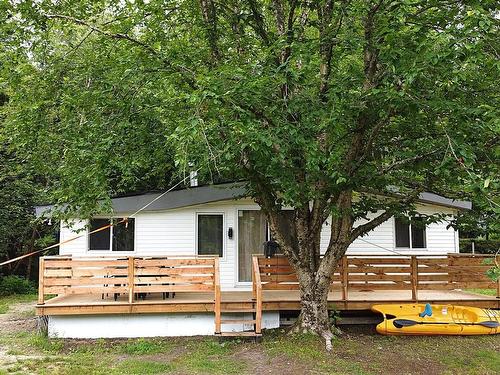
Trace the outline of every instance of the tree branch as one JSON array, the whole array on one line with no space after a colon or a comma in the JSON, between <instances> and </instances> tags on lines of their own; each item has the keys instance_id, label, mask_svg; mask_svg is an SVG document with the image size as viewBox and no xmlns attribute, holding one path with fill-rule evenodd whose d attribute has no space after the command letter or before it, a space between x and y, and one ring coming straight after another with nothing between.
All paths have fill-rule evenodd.
<instances>
[{"instance_id":1,"label":"tree branch","mask_svg":"<svg viewBox=\"0 0 500 375\"><path fill-rule=\"evenodd\" d=\"M159 53L153 48L147 44L136 39L132 37L127 34L119 33L112 33L108 31L102 29L95 25L83 20L70 16L58 14L46 14L45 16L50 19L60 19L73 22L74 23L85 26L98 33L105 35L114 39L120 39L129 41L137 45L142 47L148 51L155 56L159 56Z\"/></svg>"},{"instance_id":2,"label":"tree branch","mask_svg":"<svg viewBox=\"0 0 500 375\"><path fill-rule=\"evenodd\" d=\"M196 89L197 87L195 80L195 75L193 71L182 65L174 65L163 57L159 52L149 45L124 33L113 33L103 29L93 24L83 20L70 16L59 14L44 14L49 19L59 19L72 22L76 24L84 26L88 28L92 31L103 35L113 39L125 40L143 48L144 49L159 60L163 65L166 68L172 69L172 71L182 74L187 83L191 88Z\"/></svg>"},{"instance_id":3,"label":"tree branch","mask_svg":"<svg viewBox=\"0 0 500 375\"><path fill-rule=\"evenodd\" d=\"M258 8L257 4L255 0L248 0L248 3L250 7L255 24L253 27L255 31L260 37L264 43L265 45L269 45L269 39L268 34L265 27L264 19L261 13Z\"/></svg>"},{"instance_id":4,"label":"tree branch","mask_svg":"<svg viewBox=\"0 0 500 375\"><path fill-rule=\"evenodd\" d=\"M335 0L327 0L324 6L318 8L318 16L320 23L319 29L320 33L320 54L321 58L320 69L320 88L319 90L320 100L326 103L326 98L329 87L329 79L331 72L331 62L333 54L333 49L336 43L335 40L342 26L344 15L348 1L342 1L343 5L341 6L337 20L333 22L333 11Z\"/></svg>"},{"instance_id":5,"label":"tree branch","mask_svg":"<svg viewBox=\"0 0 500 375\"><path fill-rule=\"evenodd\" d=\"M437 149L421 155L417 155L412 157L396 161L384 168L379 171L378 175L383 175L394 169L404 165L408 163L422 160L429 156L433 155L443 150L441 149Z\"/></svg>"},{"instance_id":6,"label":"tree branch","mask_svg":"<svg viewBox=\"0 0 500 375\"><path fill-rule=\"evenodd\" d=\"M378 226L393 216L394 213L389 210L386 210L378 216L370 221L364 224L358 226L352 229L349 241L350 244L357 238L364 235ZM415 190L409 197L400 201L400 205L406 206L411 204L415 202L419 198L420 194L424 189L420 188Z\"/></svg>"},{"instance_id":7,"label":"tree branch","mask_svg":"<svg viewBox=\"0 0 500 375\"><path fill-rule=\"evenodd\" d=\"M350 237L350 241L348 242L352 243L356 238L362 236L375 228L387 220L393 215L392 213L388 211L384 211L383 213L378 216L367 223L358 226L353 229Z\"/></svg>"},{"instance_id":8,"label":"tree branch","mask_svg":"<svg viewBox=\"0 0 500 375\"><path fill-rule=\"evenodd\" d=\"M203 18L205 22L206 26L207 39L210 47L213 59L215 61L219 60L220 56L220 52L218 48L217 20L215 4L212 0L200 0L200 5L202 13Z\"/></svg>"}]
</instances>

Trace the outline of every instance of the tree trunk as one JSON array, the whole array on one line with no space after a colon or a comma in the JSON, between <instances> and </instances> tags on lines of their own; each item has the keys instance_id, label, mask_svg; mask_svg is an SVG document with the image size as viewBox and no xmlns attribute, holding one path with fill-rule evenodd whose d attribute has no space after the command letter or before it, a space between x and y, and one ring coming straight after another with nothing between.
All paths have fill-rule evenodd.
<instances>
[{"instance_id":1,"label":"tree trunk","mask_svg":"<svg viewBox=\"0 0 500 375\"><path fill-rule=\"evenodd\" d=\"M26 275L26 279L29 280L30 280L31 276L32 263L32 259L33 258L29 257L27 259Z\"/></svg>"},{"instance_id":2,"label":"tree trunk","mask_svg":"<svg viewBox=\"0 0 500 375\"><path fill-rule=\"evenodd\" d=\"M301 333L313 333L317 334L325 339L327 351L332 349L331 340L333 336L330 322L327 302L330 283L330 277L319 276L316 272L313 273L308 270L302 270L297 272L297 276L299 281L301 304L301 311L298 320L290 332Z\"/></svg>"},{"instance_id":3,"label":"tree trunk","mask_svg":"<svg viewBox=\"0 0 500 375\"><path fill-rule=\"evenodd\" d=\"M351 191L341 197L339 205L345 213L341 218L336 218L332 224L330 243L323 257L320 256L320 238L324 220L322 210L316 201L313 205L312 213L308 206L295 208L294 220L287 219L281 210L273 209L272 200L262 199L258 202L266 213L272 234L287 257L297 276L299 285L301 304L301 312L298 320L290 332L308 332L317 334L325 339L327 351L332 349L331 340L333 336L328 311L328 295L333 275L339 261L345 253L350 242L350 237L352 226L352 219L350 215Z\"/></svg>"}]
</instances>

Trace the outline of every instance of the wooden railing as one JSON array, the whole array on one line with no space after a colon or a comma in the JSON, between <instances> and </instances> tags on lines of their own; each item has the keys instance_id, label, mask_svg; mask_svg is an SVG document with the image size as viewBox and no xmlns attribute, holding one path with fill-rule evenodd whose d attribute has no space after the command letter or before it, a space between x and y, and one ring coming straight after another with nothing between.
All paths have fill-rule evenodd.
<instances>
[{"instance_id":1,"label":"wooden railing","mask_svg":"<svg viewBox=\"0 0 500 375\"><path fill-rule=\"evenodd\" d=\"M198 257L169 258L147 257L73 257L56 256L40 258L39 289L38 305L44 305L46 295L75 295L79 294L90 295L127 295L129 304L133 304L138 295L150 293L201 292L212 292L214 296L215 332L220 333L221 299L219 269L219 259L215 257L206 258Z\"/></svg>"},{"instance_id":2,"label":"wooden railing","mask_svg":"<svg viewBox=\"0 0 500 375\"><path fill-rule=\"evenodd\" d=\"M253 298L255 301L256 306L255 307L255 334L261 334L262 310L262 289L261 274L259 271L259 258L253 256L252 261L252 270Z\"/></svg>"},{"instance_id":3,"label":"wooden railing","mask_svg":"<svg viewBox=\"0 0 500 375\"><path fill-rule=\"evenodd\" d=\"M497 298L500 298L500 280L495 282L488 278L486 273L492 266L493 256L461 254L450 254L438 256L394 256L356 255L343 257L332 277L331 290L341 290L342 301L349 301L349 291L396 290L406 290L411 291L411 301L418 302L418 292L424 290L446 290L476 288L497 289ZM262 290L299 290L299 285L296 274L286 257L282 256L267 258L260 256L253 256L253 297L256 302L256 306L262 306Z\"/></svg>"}]
</instances>

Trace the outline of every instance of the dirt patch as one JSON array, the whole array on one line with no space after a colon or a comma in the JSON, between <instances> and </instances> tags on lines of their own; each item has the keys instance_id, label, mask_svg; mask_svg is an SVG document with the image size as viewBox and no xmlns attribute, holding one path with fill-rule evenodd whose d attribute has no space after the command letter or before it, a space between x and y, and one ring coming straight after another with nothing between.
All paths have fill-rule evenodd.
<instances>
[{"instance_id":1,"label":"dirt patch","mask_svg":"<svg viewBox=\"0 0 500 375\"><path fill-rule=\"evenodd\" d=\"M8 311L4 314L0 314L0 334L5 335L19 333L34 332L37 326L36 321L36 316L34 316L35 306L36 302L25 302L21 303L14 303L10 306ZM38 359L43 357L36 355L17 355L9 354L10 347L0 346L0 366L7 368L10 366L14 365L19 361L33 359Z\"/></svg>"},{"instance_id":2,"label":"dirt patch","mask_svg":"<svg viewBox=\"0 0 500 375\"><path fill-rule=\"evenodd\" d=\"M0 331L3 334L7 334L21 332L32 332L36 330L36 316L34 316L35 306L36 302L26 302L22 303L17 303L10 306L8 311L4 314L0 314Z\"/></svg>"},{"instance_id":3,"label":"dirt patch","mask_svg":"<svg viewBox=\"0 0 500 375\"><path fill-rule=\"evenodd\" d=\"M280 356L270 357L266 354L262 347L257 344L255 345L250 345L243 348L232 355L235 360L240 361L246 364L247 369L246 373L251 374L281 374L285 373L293 375L302 375L311 373L310 369L302 363L291 359L284 355Z\"/></svg>"}]
</instances>

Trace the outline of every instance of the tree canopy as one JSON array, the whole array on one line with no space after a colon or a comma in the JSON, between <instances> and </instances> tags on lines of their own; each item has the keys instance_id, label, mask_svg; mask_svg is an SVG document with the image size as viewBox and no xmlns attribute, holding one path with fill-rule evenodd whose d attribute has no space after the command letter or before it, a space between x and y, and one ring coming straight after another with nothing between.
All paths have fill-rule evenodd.
<instances>
[{"instance_id":1,"label":"tree canopy","mask_svg":"<svg viewBox=\"0 0 500 375\"><path fill-rule=\"evenodd\" d=\"M31 167L14 153L6 140L0 137L0 258L0 262L11 259L23 254L34 251L36 247L46 245L48 241L53 242L55 238L53 229L48 226L38 222L35 217L33 206L44 198L44 179L35 173ZM37 264L33 259L27 259L22 262L16 262L0 268L0 276L11 273L24 275L29 279L37 273L31 272L32 264ZM0 109L8 100L8 96L0 92ZM3 120L0 115L0 130L3 126Z\"/></svg>"},{"instance_id":2,"label":"tree canopy","mask_svg":"<svg viewBox=\"0 0 500 375\"><path fill-rule=\"evenodd\" d=\"M249 192L266 212L272 231L299 274L303 304L314 310L308 302L324 300L324 291L337 262L351 242L393 215L412 214L419 192L426 190L452 197L481 196L498 213L499 104L498 99L498 20L495 1L380 0L374 1L225 0L127 1L38 1L5 2L2 31L5 57L1 74L11 100L6 110L7 135L22 154L45 173L54 176L52 190L56 201L88 215L95 211L95 200L109 197L111 192L149 184L151 178L166 187L172 171L181 173L194 165L205 180L240 179L248 181ZM327 218L332 216L330 244L324 258L319 260L319 231ZM306 325L318 332L326 332L325 304L321 308L321 325L311 317ZM284 222L279 210L284 206L295 208L292 222ZM364 219L362 226L353 224L359 219Z\"/></svg>"}]
</instances>

